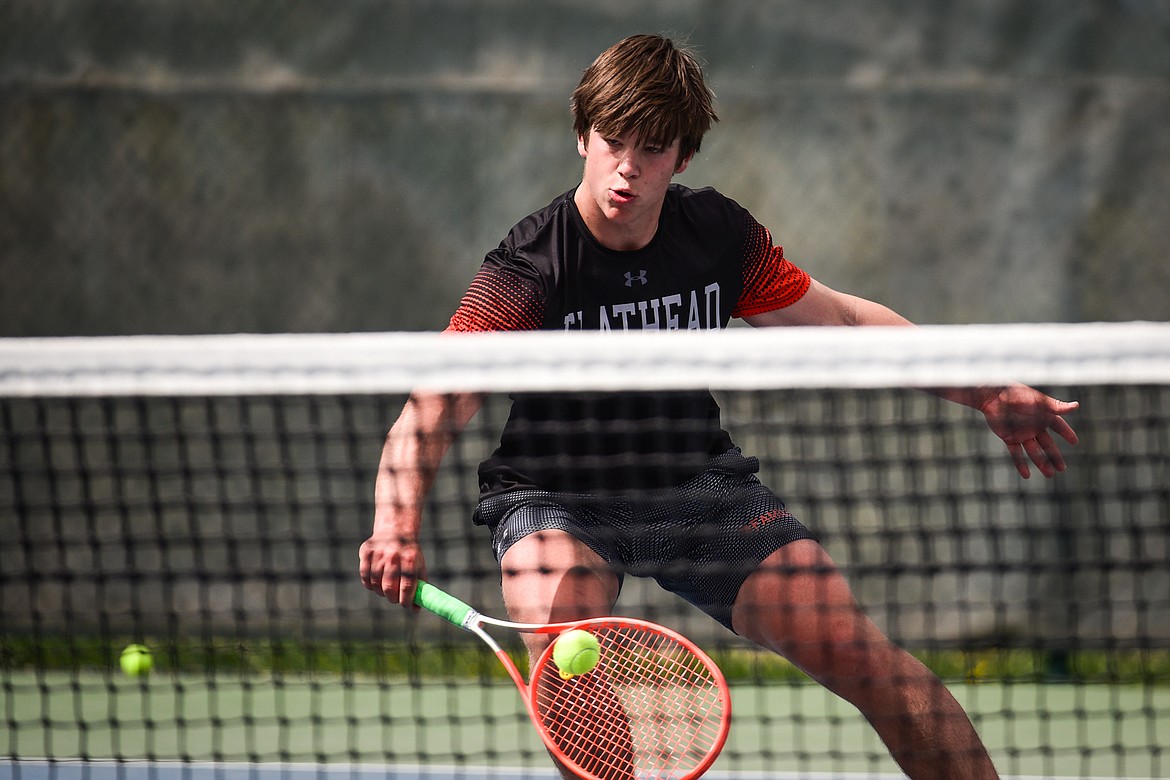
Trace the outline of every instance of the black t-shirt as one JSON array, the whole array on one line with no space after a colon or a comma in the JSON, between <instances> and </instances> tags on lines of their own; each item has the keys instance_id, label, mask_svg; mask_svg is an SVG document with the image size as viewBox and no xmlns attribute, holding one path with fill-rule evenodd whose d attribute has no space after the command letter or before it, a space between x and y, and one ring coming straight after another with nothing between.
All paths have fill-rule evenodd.
<instances>
[{"instance_id":1,"label":"black t-shirt","mask_svg":"<svg viewBox=\"0 0 1170 780\"><path fill-rule=\"evenodd\" d=\"M746 210L713 189L694 190L672 184L667 192L656 235L645 248L626 252L613 251L596 242L586 227L569 191L516 225L498 247L489 253L449 325L453 331L516 330L673 330L725 328L733 316L749 316L789 305L808 291L809 275L785 259L781 247L773 246L770 234ZM718 406L708 391L684 392L516 394L498 449L479 468L481 491L490 494L525 486L581 492L618 492L675 485L696 473L710 456L732 447L731 437L720 427Z\"/></svg>"}]
</instances>

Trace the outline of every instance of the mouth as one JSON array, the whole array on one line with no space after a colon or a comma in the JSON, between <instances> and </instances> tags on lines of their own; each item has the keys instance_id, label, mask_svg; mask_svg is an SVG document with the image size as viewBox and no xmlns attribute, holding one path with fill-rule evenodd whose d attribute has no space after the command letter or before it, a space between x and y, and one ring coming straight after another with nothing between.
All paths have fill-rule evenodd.
<instances>
[{"instance_id":1,"label":"mouth","mask_svg":"<svg viewBox=\"0 0 1170 780\"><path fill-rule=\"evenodd\" d=\"M637 196L631 191L627 189L612 189L610 192L615 203L624 204L632 202Z\"/></svg>"}]
</instances>

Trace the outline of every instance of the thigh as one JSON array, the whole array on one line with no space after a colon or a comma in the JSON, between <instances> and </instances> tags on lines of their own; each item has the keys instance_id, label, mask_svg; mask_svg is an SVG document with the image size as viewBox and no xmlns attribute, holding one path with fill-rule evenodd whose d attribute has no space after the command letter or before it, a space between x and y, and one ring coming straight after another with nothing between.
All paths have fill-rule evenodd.
<instances>
[{"instance_id":1,"label":"thigh","mask_svg":"<svg viewBox=\"0 0 1170 780\"><path fill-rule=\"evenodd\" d=\"M732 615L733 625L741 635L786 657L816 679L834 690L859 682L887 663L894 648L878 628L860 609L847 582L823 548L814 540L800 540L784 546L765 559L745 581L736 599Z\"/></svg>"},{"instance_id":2,"label":"thigh","mask_svg":"<svg viewBox=\"0 0 1170 780\"><path fill-rule=\"evenodd\" d=\"M569 621L610 614L617 597L620 585L618 577L604 559L588 546L567 532L555 528L528 534L511 545L501 558L502 586L505 605L511 619L519 622L538 623ZM547 636L525 634L524 639L530 654L534 657L541 652L552 638Z\"/></svg>"}]
</instances>

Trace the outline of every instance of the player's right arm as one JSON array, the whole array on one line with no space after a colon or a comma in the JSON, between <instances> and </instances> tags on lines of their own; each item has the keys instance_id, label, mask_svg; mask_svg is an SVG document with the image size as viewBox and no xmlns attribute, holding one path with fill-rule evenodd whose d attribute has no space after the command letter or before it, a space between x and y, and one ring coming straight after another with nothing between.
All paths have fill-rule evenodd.
<instances>
[{"instance_id":1,"label":"player's right arm","mask_svg":"<svg viewBox=\"0 0 1170 780\"><path fill-rule=\"evenodd\" d=\"M415 392L409 398L402 412L385 439L375 485L375 514L371 536L362 544L359 553L359 575L364 586L393 603L411 606L418 580L426 576L425 560L419 541L424 500L434 482L441 460L454 439L468 423L484 402L481 394L449 393L443 394Z\"/></svg>"},{"instance_id":2,"label":"player's right arm","mask_svg":"<svg viewBox=\"0 0 1170 780\"><path fill-rule=\"evenodd\" d=\"M365 587L392 602L411 607L418 580L426 577L425 558L419 542L424 500L432 486L444 454L483 404L483 395L453 393L441 394L416 392L411 395L385 440L375 485L375 513L372 533L359 550L359 576ZM537 272L501 248L489 253L451 320L446 332L459 333L536 329L543 320L545 295Z\"/></svg>"}]
</instances>

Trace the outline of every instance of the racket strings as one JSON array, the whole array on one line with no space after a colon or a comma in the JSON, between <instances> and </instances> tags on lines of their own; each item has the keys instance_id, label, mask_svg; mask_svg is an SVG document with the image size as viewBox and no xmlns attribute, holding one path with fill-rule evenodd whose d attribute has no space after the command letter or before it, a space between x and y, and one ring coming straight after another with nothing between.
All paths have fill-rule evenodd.
<instances>
[{"instance_id":1,"label":"racket strings","mask_svg":"<svg viewBox=\"0 0 1170 780\"><path fill-rule=\"evenodd\" d=\"M565 680L553 669L541 669L535 684L537 709L554 742L568 760L600 780L622 780L633 777L666 779L684 777L700 767L719 746L724 710L723 688L712 672L694 652L671 637L646 628L615 624L594 630L601 646L601 660L592 672Z\"/></svg>"},{"instance_id":2,"label":"racket strings","mask_svg":"<svg viewBox=\"0 0 1170 780\"><path fill-rule=\"evenodd\" d=\"M635 750L632 730L622 702L614 687L599 670L565 681L558 675L548 677L539 689L541 719L567 760L602 780L624 780L635 775Z\"/></svg>"}]
</instances>

